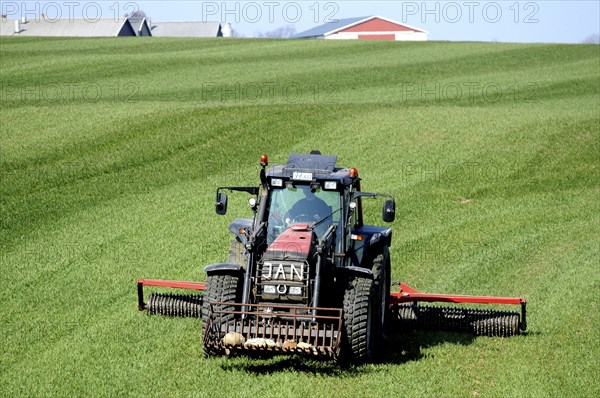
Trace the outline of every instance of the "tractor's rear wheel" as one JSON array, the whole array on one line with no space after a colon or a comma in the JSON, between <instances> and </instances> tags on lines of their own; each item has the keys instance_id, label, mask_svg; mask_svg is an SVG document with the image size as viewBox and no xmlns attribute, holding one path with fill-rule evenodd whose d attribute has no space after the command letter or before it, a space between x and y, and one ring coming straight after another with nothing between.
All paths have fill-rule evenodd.
<instances>
[{"instance_id":1,"label":"tractor's rear wheel","mask_svg":"<svg viewBox=\"0 0 600 398\"><path fill-rule=\"evenodd\" d=\"M375 291L373 282L370 278L356 277L352 277L349 281L344 293L343 307L344 309L343 319L344 325L344 331L340 356L341 362L350 362L357 363L370 361L374 359L376 351L376 341L379 328L377 324L375 296Z\"/></svg>"},{"instance_id":2,"label":"tractor's rear wheel","mask_svg":"<svg viewBox=\"0 0 600 398\"><path fill-rule=\"evenodd\" d=\"M234 303L240 302L241 294L241 279L239 275L225 274L218 274L214 275L209 275L206 282L202 310L202 314L203 350L205 357L215 356L224 354L221 342L222 336L220 325L233 319L235 314L212 314L210 310L210 302ZM224 304L213 305L213 310L218 311L235 311L235 306ZM208 327L209 323L212 327Z\"/></svg>"}]
</instances>

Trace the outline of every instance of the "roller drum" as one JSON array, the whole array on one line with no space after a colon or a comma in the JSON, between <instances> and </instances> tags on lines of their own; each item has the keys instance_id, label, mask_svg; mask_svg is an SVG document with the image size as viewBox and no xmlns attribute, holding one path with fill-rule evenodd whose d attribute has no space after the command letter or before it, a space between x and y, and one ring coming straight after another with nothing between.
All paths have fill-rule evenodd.
<instances>
[{"instance_id":1,"label":"roller drum","mask_svg":"<svg viewBox=\"0 0 600 398\"><path fill-rule=\"evenodd\" d=\"M150 314L157 314L165 316L178 317L193 317L200 318L202 313L202 295L196 294L192 295L170 294L152 293L148 298L147 308Z\"/></svg>"},{"instance_id":2,"label":"roller drum","mask_svg":"<svg viewBox=\"0 0 600 398\"><path fill-rule=\"evenodd\" d=\"M480 336L487 336L506 337L519 334L520 328L520 313L509 311L486 310L451 307L442 307L411 304L397 305L397 320L401 328L465 332Z\"/></svg>"}]
</instances>

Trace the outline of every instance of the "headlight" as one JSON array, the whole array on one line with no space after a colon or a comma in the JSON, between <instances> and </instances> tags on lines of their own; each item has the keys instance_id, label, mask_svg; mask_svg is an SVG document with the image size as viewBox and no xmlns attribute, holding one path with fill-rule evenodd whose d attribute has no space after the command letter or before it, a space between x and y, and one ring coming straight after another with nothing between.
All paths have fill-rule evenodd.
<instances>
[{"instance_id":1,"label":"headlight","mask_svg":"<svg viewBox=\"0 0 600 398\"><path fill-rule=\"evenodd\" d=\"M275 294L276 292L276 287L273 285L264 285L263 288L263 293L270 294Z\"/></svg>"},{"instance_id":2,"label":"headlight","mask_svg":"<svg viewBox=\"0 0 600 398\"><path fill-rule=\"evenodd\" d=\"M292 295L302 295L302 287L298 286L292 286L290 287L289 288L289 294Z\"/></svg>"}]
</instances>

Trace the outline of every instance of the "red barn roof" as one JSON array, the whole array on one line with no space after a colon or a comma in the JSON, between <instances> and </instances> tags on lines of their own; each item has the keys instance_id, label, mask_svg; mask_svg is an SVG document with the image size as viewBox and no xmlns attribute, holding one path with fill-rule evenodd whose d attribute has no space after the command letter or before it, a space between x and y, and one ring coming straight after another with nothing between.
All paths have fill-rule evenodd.
<instances>
[{"instance_id":1,"label":"red barn roof","mask_svg":"<svg viewBox=\"0 0 600 398\"><path fill-rule=\"evenodd\" d=\"M356 32L360 33L365 32L397 32L401 31L424 32L423 30L412 27L405 24L401 24L378 16L373 16L366 20L360 21L344 28L337 30L337 32Z\"/></svg>"}]
</instances>

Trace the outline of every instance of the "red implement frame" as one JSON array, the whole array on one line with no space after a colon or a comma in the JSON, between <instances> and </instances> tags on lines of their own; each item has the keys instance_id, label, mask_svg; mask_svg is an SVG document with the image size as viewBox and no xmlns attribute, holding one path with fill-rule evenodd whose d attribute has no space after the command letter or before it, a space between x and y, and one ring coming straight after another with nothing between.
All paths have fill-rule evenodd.
<instances>
[{"instance_id":1,"label":"red implement frame","mask_svg":"<svg viewBox=\"0 0 600 398\"><path fill-rule=\"evenodd\" d=\"M526 300L521 298L505 297L483 296L452 295L448 294L430 294L422 293L411 287L403 283L400 283L400 292L391 292L391 304L399 303L423 301L421 302L439 302L462 303L498 304L525 304Z\"/></svg>"},{"instance_id":2,"label":"red implement frame","mask_svg":"<svg viewBox=\"0 0 600 398\"><path fill-rule=\"evenodd\" d=\"M438 302L461 303L494 304L510 304L521 305L521 316L522 324L526 326L526 300L522 298L486 296L476 296L441 294L432 294L422 293L400 281L400 291L390 293L390 306L395 306L401 303L416 302ZM167 280L139 279L137 284L138 286L138 307L141 311L146 308L143 296L143 286L151 286L193 290L200 291L205 290L205 282L191 282Z\"/></svg>"},{"instance_id":3,"label":"red implement frame","mask_svg":"<svg viewBox=\"0 0 600 398\"><path fill-rule=\"evenodd\" d=\"M403 283L399 282L400 292L392 292L390 295L390 305L393 306L403 303L416 302L438 302L461 303L492 304L513 304L521 306L521 327L524 331L526 327L526 300L523 298L507 297L485 296L472 296L462 295L440 294L432 294L422 293Z\"/></svg>"}]
</instances>

